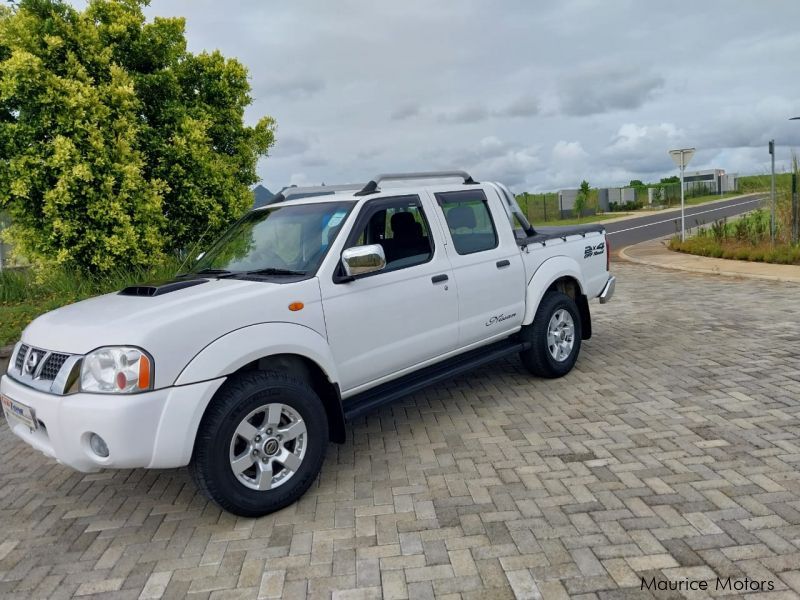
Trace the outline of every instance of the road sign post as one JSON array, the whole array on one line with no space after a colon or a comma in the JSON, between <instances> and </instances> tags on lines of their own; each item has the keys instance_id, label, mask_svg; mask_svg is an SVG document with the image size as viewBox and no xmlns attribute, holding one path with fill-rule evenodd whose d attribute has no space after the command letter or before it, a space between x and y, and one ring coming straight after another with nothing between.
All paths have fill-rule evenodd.
<instances>
[{"instance_id":1,"label":"road sign post","mask_svg":"<svg viewBox=\"0 0 800 600\"><path fill-rule=\"evenodd\" d=\"M685 201L684 178L684 174L685 168L695 153L695 148L686 148L682 149L670 150L669 153L673 160L680 169L681 203L681 242L685 241Z\"/></svg>"}]
</instances>

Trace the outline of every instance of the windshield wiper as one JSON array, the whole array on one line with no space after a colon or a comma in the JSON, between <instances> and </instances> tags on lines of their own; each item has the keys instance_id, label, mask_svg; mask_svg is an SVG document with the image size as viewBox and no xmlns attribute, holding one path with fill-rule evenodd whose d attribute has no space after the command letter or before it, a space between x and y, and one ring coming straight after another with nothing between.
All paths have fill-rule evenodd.
<instances>
[{"instance_id":1,"label":"windshield wiper","mask_svg":"<svg viewBox=\"0 0 800 600\"><path fill-rule=\"evenodd\" d=\"M177 278L181 278L196 277L202 275L215 275L218 277L228 277L236 273L223 269L206 268L199 271L191 271L179 273L174 276Z\"/></svg>"},{"instance_id":2,"label":"windshield wiper","mask_svg":"<svg viewBox=\"0 0 800 600\"><path fill-rule=\"evenodd\" d=\"M266 268L248 271L243 274L246 275L264 275L287 276L301 276L306 275L306 271L301 271L277 268Z\"/></svg>"},{"instance_id":3,"label":"windshield wiper","mask_svg":"<svg viewBox=\"0 0 800 600\"><path fill-rule=\"evenodd\" d=\"M212 268L204 268L194 273L197 274L211 274L209 275L216 274L232 274L232 272L228 270L224 269Z\"/></svg>"},{"instance_id":4,"label":"windshield wiper","mask_svg":"<svg viewBox=\"0 0 800 600\"><path fill-rule=\"evenodd\" d=\"M274 276L302 276L306 275L306 271L300 271L270 267L266 268L246 271L232 271L224 269L212 268L205 268L195 272L182 274L177 277L185 276L202 275L213 275L219 278L226 278L257 275Z\"/></svg>"},{"instance_id":5,"label":"windshield wiper","mask_svg":"<svg viewBox=\"0 0 800 600\"><path fill-rule=\"evenodd\" d=\"M198 271L192 272L180 273L176 275L176 278L196 277L197 276L207 275L214 276L219 279L224 278L229 278L241 273L238 272L230 271L225 269L211 268L205 268Z\"/></svg>"}]
</instances>

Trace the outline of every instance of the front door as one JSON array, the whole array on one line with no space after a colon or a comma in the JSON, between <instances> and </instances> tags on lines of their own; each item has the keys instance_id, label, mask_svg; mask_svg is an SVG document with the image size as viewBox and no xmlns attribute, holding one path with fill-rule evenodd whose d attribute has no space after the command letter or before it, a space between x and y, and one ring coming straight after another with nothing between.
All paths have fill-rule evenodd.
<instances>
[{"instance_id":1,"label":"front door","mask_svg":"<svg viewBox=\"0 0 800 600\"><path fill-rule=\"evenodd\" d=\"M417 195L372 199L364 205L343 248L376 243L383 247L388 262L383 270L357 277L350 281L336 281L323 285L323 304L329 341L339 371L342 393L366 386L370 383L451 351L456 347L458 331L458 308L449 261L441 243L437 243L422 201Z\"/></svg>"}]
</instances>

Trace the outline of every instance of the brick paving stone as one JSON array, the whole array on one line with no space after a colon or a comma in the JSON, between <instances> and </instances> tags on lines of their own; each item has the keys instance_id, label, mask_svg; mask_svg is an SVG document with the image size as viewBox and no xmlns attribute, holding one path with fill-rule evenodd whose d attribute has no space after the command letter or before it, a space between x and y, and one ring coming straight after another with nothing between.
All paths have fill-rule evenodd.
<instances>
[{"instance_id":1,"label":"brick paving stone","mask_svg":"<svg viewBox=\"0 0 800 600\"><path fill-rule=\"evenodd\" d=\"M320 479L299 502L261 520L241 519L222 512L197 493L184 470L127 471L80 475L35 453L0 424L0 596L19 598L107 597L152 600L159 598L456 598L650 598L640 587L642 577L703 579L757 577L775 582L774 598L799 596L800 586L800 369L796 340L800 337L800 288L793 284L729 280L620 263L615 302L592 306L594 331L572 373L561 380L538 380L525 373L516 359L498 362L415 394L349 425L347 444L330 446Z\"/></svg>"}]
</instances>

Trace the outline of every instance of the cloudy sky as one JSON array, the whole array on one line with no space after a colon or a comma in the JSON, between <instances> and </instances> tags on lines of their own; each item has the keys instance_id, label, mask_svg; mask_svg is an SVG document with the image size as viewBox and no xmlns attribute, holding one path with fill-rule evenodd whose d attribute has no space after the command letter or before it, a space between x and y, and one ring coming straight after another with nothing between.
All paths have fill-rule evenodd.
<instances>
[{"instance_id":1,"label":"cloudy sky","mask_svg":"<svg viewBox=\"0 0 800 600\"><path fill-rule=\"evenodd\" d=\"M667 149L694 145L699 149L691 168L724 168L730 172L757 173L768 171L767 139L779 140L779 167L787 166L791 146L800 147L800 123L787 120L800 114L800 4L797 0L644 2L640 0L564 0L544 3L527 0L414 0L376 2L364 0L241 0L153 0L148 15L185 15L191 51L220 49L225 55L238 58L250 68L254 100L247 119L269 114L278 120L277 144L258 168L264 184L274 190L290 183L337 183L367 180L377 172L455 167L470 169L477 178L503 180L519 192L575 187L585 178L594 186L625 184L632 178L653 180L675 173Z\"/></svg>"}]
</instances>

